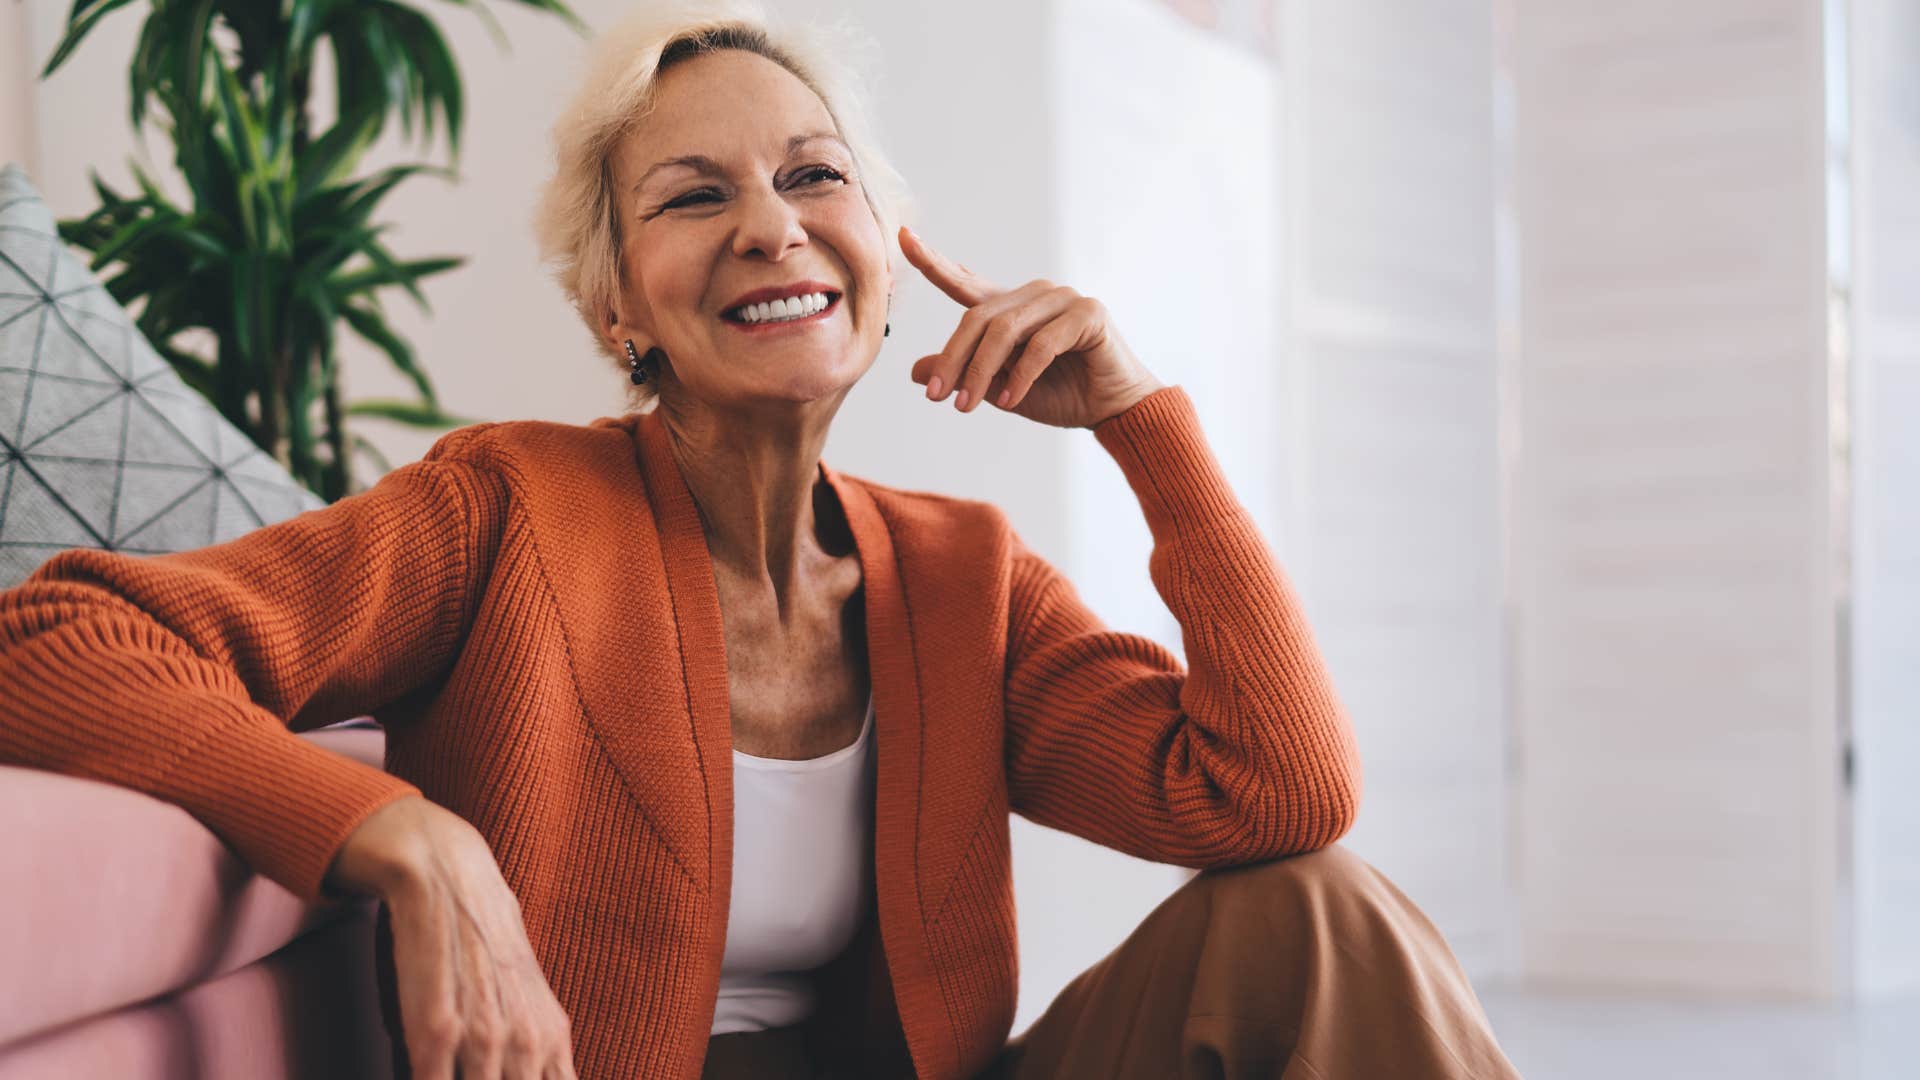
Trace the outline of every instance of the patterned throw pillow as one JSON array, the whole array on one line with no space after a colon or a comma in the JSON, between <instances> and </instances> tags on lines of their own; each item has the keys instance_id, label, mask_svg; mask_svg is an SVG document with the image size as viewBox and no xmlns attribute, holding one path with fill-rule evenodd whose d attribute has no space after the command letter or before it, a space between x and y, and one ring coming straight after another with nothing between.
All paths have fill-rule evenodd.
<instances>
[{"instance_id":1,"label":"patterned throw pillow","mask_svg":"<svg viewBox=\"0 0 1920 1080\"><path fill-rule=\"evenodd\" d=\"M12 164L0 171L0 589L17 583L49 556L68 547L94 547L137 553L161 553L207 546L323 504L182 381L139 333L129 316L58 237L54 216L21 169Z\"/></svg>"}]
</instances>

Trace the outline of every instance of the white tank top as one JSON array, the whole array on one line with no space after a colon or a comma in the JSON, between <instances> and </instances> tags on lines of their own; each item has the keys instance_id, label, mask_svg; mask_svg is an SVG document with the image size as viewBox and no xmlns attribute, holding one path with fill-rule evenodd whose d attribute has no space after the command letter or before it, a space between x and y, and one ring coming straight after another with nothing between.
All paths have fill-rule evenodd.
<instances>
[{"instance_id":1,"label":"white tank top","mask_svg":"<svg viewBox=\"0 0 1920 1080\"><path fill-rule=\"evenodd\" d=\"M852 744L820 757L802 760L769 759L733 751L734 831L731 900L721 978L711 1035L760 1030L798 1023L811 1014L814 1004L809 972L833 959L849 945L864 917L872 870L873 743L874 711L871 693L861 731Z\"/></svg>"}]
</instances>

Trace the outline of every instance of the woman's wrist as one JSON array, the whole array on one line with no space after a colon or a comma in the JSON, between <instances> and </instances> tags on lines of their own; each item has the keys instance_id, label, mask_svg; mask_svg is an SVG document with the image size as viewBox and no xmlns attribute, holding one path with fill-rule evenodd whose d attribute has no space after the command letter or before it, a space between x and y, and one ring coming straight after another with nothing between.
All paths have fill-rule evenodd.
<instances>
[{"instance_id":1,"label":"woman's wrist","mask_svg":"<svg viewBox=\"0 0 1920 1080\"><path fill-rule=\"evenodd\" d=\"M1166 388L1165 384L1150 376L1115 398L1115 403L1099 410L1100 416L1087 426L1091 430L1124 413L1153 393Z\"/></svg>"},{"instance_id":2,"label":"woman's wrist","mask_svg":"<svg viewBox=\"0 0 1920 1080\"><path fill-rule=\"evenodd\" d=\"M324 887L335 894L369 896L385 900L421 880L432 846L427 833L444 825L437 817L448 812L421 796L410 795L384 805L366 817L337 852L324 880Z\"/></svg>"}]
</instances>

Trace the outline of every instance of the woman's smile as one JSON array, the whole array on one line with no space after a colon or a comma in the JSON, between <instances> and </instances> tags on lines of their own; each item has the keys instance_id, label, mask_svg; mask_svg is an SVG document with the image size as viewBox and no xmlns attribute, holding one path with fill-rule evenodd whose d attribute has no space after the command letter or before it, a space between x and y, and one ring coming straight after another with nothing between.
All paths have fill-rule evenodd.
<instances>
[{"instance_id":1,"label":"woman's smile","mask_svg":"<svg viewBox=\"0 0 1920 1080\"><path fill-rule=\"evenodd\" d=\"M751 305L756 310L743 318L739 309L731 309L721 315L721 320L736 331L751 335L776 334L785 331L796 331L823 325L840 310L842 295L836 292L823 292L808 295L824 299L824 306L820 305L820 299L809 300L805 296L777 303L791 310L796 303L801 305L798 316L782 310L770 310L769 304Z\"/></svg>"}]
</instances>

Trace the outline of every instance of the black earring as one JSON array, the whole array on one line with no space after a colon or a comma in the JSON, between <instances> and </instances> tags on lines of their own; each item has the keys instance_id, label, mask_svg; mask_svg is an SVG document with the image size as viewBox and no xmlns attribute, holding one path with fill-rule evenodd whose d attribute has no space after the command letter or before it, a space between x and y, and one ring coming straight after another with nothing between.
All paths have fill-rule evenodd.
<instances>
[{"instance_id":1,"label":"black earring","mask_svg":"<svg viewBox=\"0 0 1920 1080\"><path fill-rule=\"evenodd\" d=\"M646 384L651 374L667 359L664 351L657 346L650 347L644 357L638 354L632 341L628 339L625 343L630 371L630 381L637 386Z\"/></svg>"},{"instance_id":2,"label":"black earring","mask_svg":"<svg viewBox=\"0 0 1920 1080\"><path fill-rule=\"evenodd\" d=\"M883 337L890 336L890 321L883 326Z\"/></svg>"},{"instance_id":3,"label":"black earring","mask_svg":"<svg viewBox=\"0 0 1920 1080\"><path fill-rule=\"evenodd\" d=\"M635 386L644 384L647 378L646 373L642 370L640 358L631 339L624 341L630 372L630 380Z\"/></svg>"}]
</instances>

